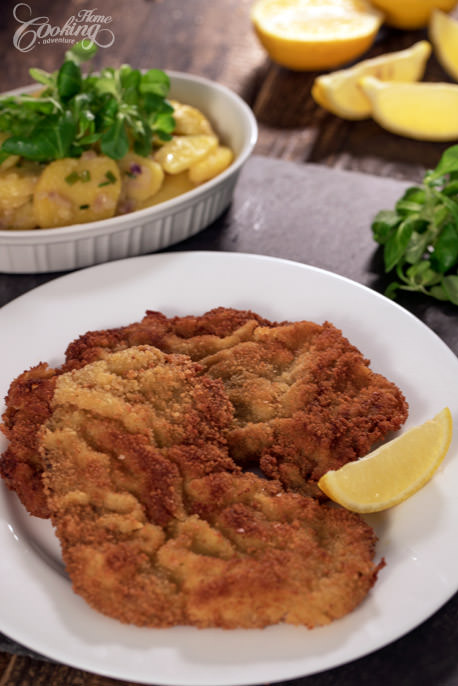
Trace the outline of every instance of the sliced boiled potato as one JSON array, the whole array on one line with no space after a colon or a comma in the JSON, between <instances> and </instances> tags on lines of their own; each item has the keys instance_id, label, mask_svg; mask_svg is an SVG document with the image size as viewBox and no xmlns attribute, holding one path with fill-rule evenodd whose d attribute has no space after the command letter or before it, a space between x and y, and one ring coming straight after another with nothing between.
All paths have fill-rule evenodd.
<instances>
[{"instance_id":1,"label":"sliced boiled potato","mask_svg":"<svg viewBox=\"0 0 458 686\"><path fill-rule=\"evenodd\" d=\"M153 197L160 189L162 185L164 177L164 172L159 163L150 158L143 157L133 152L129 152L118 163L120 169L122 173L122 180L121 195L118 209L122 212L138 209L142 203Z\"/></svg>"},{"instance_id":2,"label":"sliced boiled potato","mask_svg":"<svg viewBox=\"0 0 458 686\"><path fill-rule=\"evenodd\" d=\"M165 174L164 181L160 190L153 197L142 203L141 207L147 207L152 205L156 205L171 199L193 189L195 186L190 180L188 171L185 171L178 174L168 175L170 174Z\"/></svg>"},{"instance_id":3,"label":"sliced boiled potato","mask_svg":"<svg viewBox=\"0 0 458 686\"><path fill-rule=\"evenodd\" d=\"M171 101L174 111L173 115L176 125L174 131L175 135L197 135L201 134L206 135L212 135L213 131L209 121L199 110L192 106L175 101Z\"/></svg>"},{"instance_id":4,"label":"sliced boiled potato","mask_svg":"<svg viewBox=\"0 0 458 686\"><path fill-rule=\"evenodd\" d=\"M20 160L20 157L16 155L9 155L0 165L0 172L8 170L17 165L17 164Z\"/></svg>"},{"instance_id":5,"label":"sliced boiled potato","mask_svg":"<svg viewBox=\"0 0 458 686\"><path fill-rule=\"evenodd\" d=\"M0 165L0 172L9 169L14 166L19 162L20 158L18 155L9 155ZM0 147L6 139L10 137L8 133L4 132L0 132Z\"/></svg>"},{"instance_id":6,"label":"sliced boiled potato","mask_svg":"<svg viewBox=\"0 0 458 686\"><path fill-rule=\"evenodd\" d=\"M105 156L99 156L94 153L77 159L66 158L52 162L44 170L36 186L34 200L34 209L39 227L48 228L99 220L112 217L115 213L121 189L120 171L115 161Z\"/></svg>"},{"instance_id":7,"label":"sliced boiled potato","mask_svg":"<svg viewBox=\"0 0 458 686\"><path fill-rule=\"evenodd\" d=\"M31 162L23 162L21 166L12 167L0 173L0 229L17 228L29 229L36 227L36 222L31 211L32 201L36 186L41 173L41 168L39 164Z\"/></svg>"},{"instance_id":8,"label":"sliced boiled potato","mask_svg":"<svg viewBox=\"0 0 458 686\"><path fill-rule=\"evenodd\" d=\"M0 218L0 228L5 228L17 230L29 230L37 228L37 222L34 210L33 198L31 197L25 204L12 211L9 215L7 227L3 227Z\"/></svg>"},{"instance_id":9,"label":"sliced boiled potato","mask_svg":"<svg viewBox=\"0 0 458 686\"><path fill-rule=\"evenodd\" d=\"M4 172L0 173L0 214L9 210L16 209L27 202L33 194L41 172L40 166L33 163L25 163L20 167L13 167Z\"/></svg>"},{"instance_id":10,"label":"sliced boiled potato","mask_svg":"<svg viewBox=\"0 0 458 686\"><path fill-rule=\"evenodd\" d=\"M233 152L227 147L223 146L219 146L214 150L213 150L201 160L192 165L189 170L189 177L192 182L197 185L209 180L224 171L231 163L233 159Z\"/></svg>"},{"instance_id":11,"label":"sliced boiled potato","mask_svg":"<svg viewBox=\"0 0 458 686\"><path fill-rule=\"evenodd\" d=\"M190 135L188 136L174 136L171 141L165 143L155 154L155 160L161 165L165 172L172 174L177 174L186 170L202 159L218 146L218 139L212 135Z\"/></svg>"}]
</instances>

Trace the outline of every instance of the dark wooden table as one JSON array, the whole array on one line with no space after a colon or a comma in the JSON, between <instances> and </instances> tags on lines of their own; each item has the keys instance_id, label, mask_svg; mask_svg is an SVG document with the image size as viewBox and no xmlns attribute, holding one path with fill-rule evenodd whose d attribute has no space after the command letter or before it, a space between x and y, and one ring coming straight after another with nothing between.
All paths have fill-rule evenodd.
<instances>
[{"instance_id":1,"label":"dark wooden table","mask_svg":"<svg viewBox=\"0 0 458 686\"><path fill-rule=\"evenodd\" d=\"M259 134L255 154L305 165L312 162L325 168L356 171L369 175L414 182L420 181L426 169L435 166L446 144L416 142L389 134L372 121L348 122L337 118L318 107L309 94L316 73L297 73L278 67L269 60L257 42L249 22L250 0L102 0L92 4L79 0L28 0L31 17L47 16L53 26L61 26L80 9L97 9L97 13L113 17L109 26L115 40L110 48L100 50L96 58L96 66L116 65L126 62L138 67L150 66L199 74L218 81L238 92L252 108L258 120ZM339 668L288 683L306 686L354 685L451 686L458 684L458 599L456 595L431 618L404 637L371 655ZM304 252L300 237L292 233L286 241L275 230L275 212L280 212L279 200L272 205L273 219L265 218L268 228L257 245L249 232L242 238L229 226L235 215L230 212L199 236L176 249L244 250L286 257L335 270L379 290L383 290L384 282L380 277L380 257L375 250L369 262L360 250L357 261L348 249L326 251L325 241L317 241L308 253ZM35 655L0 636L0 686L107 686L111 684L128 684L57 664ZM28 68L38 65L52 71L61 61L66 47L58 44L36 44L29 52L22 52L14 46L14 35L19 26L14 16L17 0L1 0L0 20L1 91L29 83ZM402 296L401 304L425 321L458 353L458 334L456 307L429 302L417 296ZM0 305L58 275L0 275ZM425 37L425 32L403 32L382 28L370 56L404 48ZM449 80L433 56L429 61L425 79L433 81ZM364 249L370 251L370 240L364 226L357 228ZM257 157L251 167L251 183L255 184L261 168ZM292 167L291 175L299 174L297 166ZM277 169L271 166L273 183ZM29 10L22 6L21 17ZM383 186L388 194L395 191Z\"/></svg>"}]
</instances>

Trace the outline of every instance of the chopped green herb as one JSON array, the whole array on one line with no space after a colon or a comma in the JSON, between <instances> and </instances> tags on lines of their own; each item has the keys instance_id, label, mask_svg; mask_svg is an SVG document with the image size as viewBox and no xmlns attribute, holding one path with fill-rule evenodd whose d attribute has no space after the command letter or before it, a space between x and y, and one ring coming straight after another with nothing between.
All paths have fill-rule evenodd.
<instances>
[{"instance_id":1,"label":"chopped green herb","mask_svg":"<svg viewBox=\"0 0 458 686\"><path fill-rule=\"evenodd\" d=\"M65 181L70 185L72 185L79 181L86 182L90 181L91 177L89 170L84 170L79 173L75 171L71 172L66 178L65 176Z\"/></svg>"},{"instance_id":2,"label":"chopped green herb","mask_svg":"<svg viewBox=\"0 0 458 686\"><path fill-rule=\"evenodd\" d=\"M80 178L78 172L74 171L69 174L69 175L65 177L65 182L70 185L74 185Z\"/></svg>"},{"instance_id":3,"label":"chopped green herb","mask_svg":"<svg viewBox=\"0 0 458 686\"><path fill-rule=\"evenodd\" d=\"M383 246L385 273L395 272L397 279L391 282L384 294L395 299L398 290L416 291L432 297L458 305L458 144L445 150L435 170L426 172L421 186L408 188L393 210L382 210L375 216L372 226L373 239Z\"/></svg>"},{"instance_id":4,"label":"chopped green herb","mask_svg":"<svg viewBox=\"0 0 458 686\"><path fill-rule=\"evenodd\" d=\"M146 155L150 153L156 140L170 140L175 124L173 117L173 108L166 99L170 85L169 78L163 71L152 69L144 73L127 65L122 65L119 69L105 68L97 75L90 73L84 76L81 71L81 63L90 59L96 54L97 47L86 40L76 44L66 53L64 61L59 70L52 73L34 68L29 71L41 90L38 96L26 94L0 97L0 131L6 132L9 136L0 147L0 163L10 155L19 155L24 158L41 162L46 162L67 157L80 157L83 152L98 143L102 153L114 159L120 159L127 153L130 144L138 154Z\"/></svg>"},{"instance_id":5,"label":"chopped green herb","mask_svg":"<svg viewBox=\"0 0 458 686\"><path fill-rule=\"evenodd\" d=\"M108 170L105 174L105 178L106 180L98 184L98 187L102 187L108 185L110 185L116 183L117 179L115 175L110 171L112 170Z\"/></svg>"},{"instance_id":6,"label":"chopped green herb","mask_svg":"<svg viewBox=\"0 0 458 686\"><path fill-rule=\"evenodd\" d=\"M79 208L80 210L89 209L90 207L90 205L88 204L82 204L84 205L80 205Z\"/></svg>"}]
</instances>

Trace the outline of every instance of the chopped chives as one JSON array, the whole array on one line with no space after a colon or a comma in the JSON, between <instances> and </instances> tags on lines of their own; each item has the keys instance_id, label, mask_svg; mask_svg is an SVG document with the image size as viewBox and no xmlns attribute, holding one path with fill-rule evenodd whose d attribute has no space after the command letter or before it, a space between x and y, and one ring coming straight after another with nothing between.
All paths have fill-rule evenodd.
<instances>
[{"instance_id":1,"label":"chopped chives","mask_svg":"<svg viewBox=\"0 0 458 686\"><path fill-rule=\"evenodd\" d=\"M90 181L91 177L89 170L86 169L79 173L75 171L71 172L65 179L66 183L72 185L79 181L86 182Z\"/></svg>"},{"instance_id":2,"label":"chopped chives","mask_svg":"<svg viewBox=\"0 0 458 686\"><path fill-rule=\"evenodd\" d=\"M65 177L65 180L67 184L72 185L76 183L79 179L79 176L77 172L75 171L74 171L69 174L69 175Z\"/></svg>"},{"instance_id":3,"label":"chopped chives","mask_svg":"<svg viewBox=\"0 0 458 686\"><path fill-rule=\"evenodd\" d=\"M100 187L116 183L117 179L115 175L110 171L112 170L108 170L105 174L105 176L106 180L98 184L99 188Z\"/></svg>"}]
</instances>

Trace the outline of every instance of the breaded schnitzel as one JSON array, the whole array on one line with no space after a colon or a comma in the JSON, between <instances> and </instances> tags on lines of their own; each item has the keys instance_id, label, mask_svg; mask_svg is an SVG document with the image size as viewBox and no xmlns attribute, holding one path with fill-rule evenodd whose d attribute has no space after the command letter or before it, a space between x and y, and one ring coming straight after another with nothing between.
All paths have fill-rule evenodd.
<instances>
[{"instance_id":1,"label":"breaded schnitzel","mask_svg":"<svg viewBox=\"0 0 458 686\"><path fill-rule=\"evenodd\" d=\"M274 324L254 314L230 309L218 308L200 317L177 317L168 319L161 313L149 312L139 324L119 329L88 333L70 345L67 351L67 365L79 364L102 357L107 351L127 346L132 339L153 345L168 353L184 353L199 361L208 376L221 379L235 410L234 425L229 434L230 455L240 464L257 463L267 476L279 479L289 488L317 495L316 481L329 469L334 469L369 452L374 443L401 427L407 417L407 403L401 391L383 376L370 370L368 360L330 323L319 325L308 321Z\"/></svg>"},{"instance_id":2,"label":"breaded schnitzel","mask_svg":"<svg viewBox=\"0 0 458 686\"><path fill-rule=\"evenodd\" d=\"M74 588L94 608L123 622L155 627L189 624L199 627L261 627L281 621L313 627L342 616L358 605L374 583L379 568L373 561L375 537L371 529L356 515L283 490L278 483L245 473L230 459L224 437L232 422L232 410L221 381L202 374L200 367L185 356L165 354L152 347L141 346L106 355L104 359L58 376L50 406L51 414L39 433L40 450L45 467L44 481L51 514Z\"/></svg>"},{"instance_id":3,"label":"breaded schnitzel","mask_svg":"<svg viewBox=\"0 0 458 686\"><path fill-rule=\"evenodd\" d=\"M361 353L331 324L318 325L307 321L275 324L254 313L226 308L217 308L203 315L168 318L159 312L148 312L141 322L115 329L89 332L68 346L65 366L57 371L42 366L25 373L12 384L4 417L4 430L10 441L9 449L0 465L3 476L10 487L15 489L31 513L46 517L46 501L40 494L40 462L33 437L49 411L47 404L55 381L55 375L105 357L113 351L140 344L152 345L165 352L187 354L202 365L203 373L222 381L235 410L233 423L228 435L231 456L240 464L257 463L268 477L280 479L286 487L308 494L318 495L317 480L329 469L334 469L367 453L375 442L401 427L407 416L407 404L401 391L383 376L372 371ZM34 396L34 412L29 412L29 397L38 388Z\"/></svg>"},{"instance_id":4,"label":"breaded schnitzel","mask_svg":"<svg viewBox=\"0 0 458 686\"><path fill-rule=\"evenodd\" d=\"M157 311L148 311L143 319L127 326L105 330L89 331L70 344L66 351L66 365L70 368L102 358L106 352L120 350L130 346L144 344L157 347L165 352L175 352L188 355L196 361L221 350L231 348L240 343L251 339L253 331L259 326L274 326L272 322L251 311L231 308L217 307L200 316L189 315L169 318Z\"/></svg>"},{"instance_id":5,"label":"breaded schnitzel","mask_svg":"<svg viewBox=\"0 0 458 686\"><path fill-rule=\"evenodd\" d=\"M8 392L1 430L8 439L9 444L0 461L0 475L9 488L15 491L30 514L43 518L49 517L49 511L42 484L42 462L38 452L37 432L50 413L50 401L52 397L57 376L70 369L79 368L88 362L100 359L108 352L144 343L152 345L169 331L171 320L159 313L152 313L143 320L117 329L88 332L68 347L67 362L56 370L43 363L24 372L13 381ZM178 338L191 338L190 350L198 346L204 355L218 350L220 345L229 345L247 337L257 324L269 324L267 320L250 311L217 308L201 317L183 317L174 319Z\"/></svg>"},{"instance_id":6,"label":"breaded schnitzel","mask_svg":"<svg viewBox=\"0 0 458 686\"><path fill-rule=\"evenodd\" d=\"M256 462L267 476L280 479L286 487L304 493L313 493L317 481L328 470L335 469L368 453L375 442L401 427L407 416L407 404L401 391L383 376L371 371L368 360L331 324L319 325L306 321L267 327L258 327L253 331L251 339L199 360L208 376L221 379L235 409L234 424L228 436L231 456L239 463Z\"/></svg>"},{"instance_id":7,"label":"breaded schnitzel","mask_svg":"<svg viewBox=\"0 0 458 686\"><path fill-rule=\"evenodd\" d=\"M61 371L51 368L44 362L20 374L11 384L6 399L6 407L1 428L9 443L0 460L0 473L8 488L15 491L30 514L43 518L49 517L49 510L42 483L43 466L38 447L37 433L50 414L50 403L52 399L56 380Z\"/></svg>"}]
</instances>

